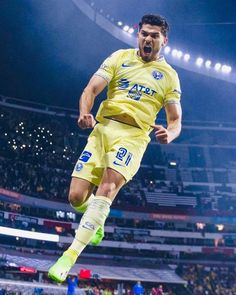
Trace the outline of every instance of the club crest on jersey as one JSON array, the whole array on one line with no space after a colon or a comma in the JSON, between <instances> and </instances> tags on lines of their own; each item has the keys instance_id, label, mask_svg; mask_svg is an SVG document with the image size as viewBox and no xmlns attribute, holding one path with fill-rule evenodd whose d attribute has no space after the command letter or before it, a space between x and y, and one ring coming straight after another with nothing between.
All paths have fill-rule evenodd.
<instances>
[{"instance_id":1,"label":"club crest on jersey","mask_svg":"<svg viewBox=\"0 0 236 295\"><path fill-rule=\"evenodd\" d=\"M75 167L75 171L79 172L80 171L83 169L83 164L81 163L77 163Z\"/></svg>"},{"instance_id":2,"label":"club crest on jersey","mask_svg":"<svg viewBox=\"0 0 236 295\"><path fill-rule=\"evenodd\" d=\"M164 76L163 73L162 73L158 71L154 70L152 73L152 77L153 75L154 79L159 80L163 79Z\"/></svg>"}]
</instances>

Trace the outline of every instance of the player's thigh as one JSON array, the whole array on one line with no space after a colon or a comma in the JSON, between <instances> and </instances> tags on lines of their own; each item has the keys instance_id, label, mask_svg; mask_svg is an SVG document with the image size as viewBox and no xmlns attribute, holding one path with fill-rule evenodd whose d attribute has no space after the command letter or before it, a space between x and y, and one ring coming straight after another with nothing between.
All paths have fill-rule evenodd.
<instances>
[{"instance_id":1,"label":"player's thigh","mask_svg":"<svg viewBox=\"0 0 236 295\"><path fill-rule=\"evenodd\" d=\"M70 185L69 194L69 202L74 206L78 206L85 202L88 197L92 194L95 187L95 185L87 180L75 177L72 177Z\"/></svg>"},{"instance_id":2,"label":"player's thigh","mask_svg":"<svg viewBox=\"0 0 236 295\"><path fill-rule=\"evenodd\" d=\"M72 173L72 177L84 179L97 186L99 185L102 175L103 170L105 165L104 160L105 153L104 148L102 144L102 137L99 124L98 123L89 137L88 141L83 151L79 157L77 162Z\"/></svg>"},{"instance_id":3,"label":"player's thigh","mask_svg":"<svg viewBox=\"0 0 236 295\"><path fill-rule=\"evenodd\" d=\"M107 155L107 166L113 169L121 174L125 178L126 182L130 181L137 172L140 166L142 158L147 146L149 139L144 137L139 137L141 138L137 141L129 139L122 139L114 145Z\"/></svg>"},{"instance_id":4,"label":"player's thigh","mask_svg":"<svg viewBox=\"0 0 236 295\"><path fill-rule=\"evenodd\" d=\"M97 190L96 195L100 196L104 196L107 197L113 201L119 191L126 181L123 175L113 169L109 168L104 169L104 170L102 178Z\"/></svg>"}]
</instances>

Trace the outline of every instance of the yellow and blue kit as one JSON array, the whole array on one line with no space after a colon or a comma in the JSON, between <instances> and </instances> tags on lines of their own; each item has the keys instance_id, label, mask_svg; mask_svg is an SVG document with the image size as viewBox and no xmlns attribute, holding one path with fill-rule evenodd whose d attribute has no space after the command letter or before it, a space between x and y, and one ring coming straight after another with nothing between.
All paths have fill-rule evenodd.
<instances>
[{"instance_id":1,"label":"yellow and blue kit","mask_svg":"<svg viewBox=\"0 0 236 295\"><path fill-rule=\"evenodd\" d=\"M168 103L179 103L181 91L178 76L175 70L165 61L164 57L161 57L157 60L150 62L143 61L141 57L138 56L136 49L129 49L125 50L118 50L105 60L99 69L95 74L101 76L109 83L108 86L107 99L102 102L97 114L96 119L100 122L107 116L119 116L123 114L127 115L133 118L141 129L148 131L151 124L154 124L156 117L161 108Z\"/></svg>"},{"instance_id":2,"label":"yellow and blue kit","mask_svg":"<svg viewBox=\"0 0 236 295\"><path fill-rule=\"evenodd\" d=\"M96 185L99 185L104 168L108 167L120 172L128 182L134 176L139 167L148 143L150 141L149 134L151 130L150 125L154 124L157 115L161 108L170 103L179 103L181 93L179 79L175 70L167 63L163 57L151 62L145 62L137 53L137 49L127 49L125 50L118 50L105 60L95 74L106 80L108 84L107 98L101 104L96 116L98 123L88 138L88 142L78 161L75 166L72 176L85 179Z\"/></svg>"}]
</instances>

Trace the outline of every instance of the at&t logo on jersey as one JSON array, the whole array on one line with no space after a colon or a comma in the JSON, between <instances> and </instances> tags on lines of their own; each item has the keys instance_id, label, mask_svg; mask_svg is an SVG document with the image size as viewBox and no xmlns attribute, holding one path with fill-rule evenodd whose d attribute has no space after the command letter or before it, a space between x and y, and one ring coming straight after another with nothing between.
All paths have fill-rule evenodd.
<instances>
[{"instance_id":1,"label":"at&t logo on jersey","mask_svg":"<svg viewBox=\"0 0 236 295\"><path fill-rule=\"evenodd\" d=\"M143 93L152 96L156 93L156 91L150 88L140 84L135 83L132 87L130 84L130 80L129 82L126 78L123 78L118 81L118 88L122 90L128 90L128 94L127 97L128 97L135 100L140 100L141 97Z\"/></svg>"},{"instance_id":2,"label":"at&t logo on jersey","mask_svg":"<svg viewBox=\"0 0 236 295\"><path fill-rule=\"evenodd\" d=\"M130 89L127 96L135 100L140 100L141 97L143 93L147 94L151 96L153 96L156 92L157 91L153 90L152 89L140 84L134 84Z\"/></svg>"}]
</instances>

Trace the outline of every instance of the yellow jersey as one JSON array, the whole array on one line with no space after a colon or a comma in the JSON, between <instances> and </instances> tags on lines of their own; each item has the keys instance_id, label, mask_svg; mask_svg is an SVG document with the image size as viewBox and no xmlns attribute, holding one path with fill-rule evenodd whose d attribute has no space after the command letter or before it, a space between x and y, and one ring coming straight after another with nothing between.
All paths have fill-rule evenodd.
<instances>
[{"instance_id":1,"label":"yellow jersey","mask_svg":"<svg viewBox=\"0 0 236 295\"><path fill-rule=\"evenodd\" d=\"M161 57L157 60L150 62L145 62L138 54L137 49L123 49L115 52L105 60L95 74L104 78L108 83L107 99L102 102L97 113L96 118L101 123L105 117L109 117L113 118L128 117L132 119L139 127L145 131L150 131L150 125L155 123L156 116L162 107L169 103L179 103L181 94L179 79L175 70L165 61L164 57Z\"/></svg>"}]
</instances>

